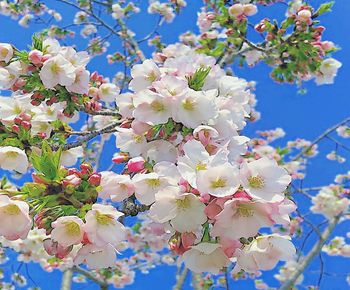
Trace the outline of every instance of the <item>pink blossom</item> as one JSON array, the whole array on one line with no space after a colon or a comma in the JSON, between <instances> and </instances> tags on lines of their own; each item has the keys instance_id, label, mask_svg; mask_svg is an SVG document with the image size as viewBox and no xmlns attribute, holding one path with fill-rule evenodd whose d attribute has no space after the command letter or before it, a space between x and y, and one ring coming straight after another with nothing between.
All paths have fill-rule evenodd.
<instances>
[{"instance_id":1,"label":"pink blossom","mask_svg":"<svg viewBox=\"0 0 350 290\"><path fill-rule=\"evenodd\" d=\"M85 217L86 223L84 229L90 242L96 246L103 247L107 245L107 244L116 245L120 242L125 239L125 227L121 223L116 220L124 215L123 214L110 205L95 204L92 206L92 210L88 211Z\"/></svg>"},{"instance_id":2,"label":"pink blossom","mask_svg":"<svg viewBox=\"0 0 350 290\"><path fill-rule=\"evenodd\" d=\"M32 220L29 214L29 206L26 202L12 199L11 200L8 196L0 194L0 221L1 219L0 228L0 235L4 236L6 239L11 240L24 239L27 237L28 233L31 228L32 224Z\"/></svg>"},{"instance_id":3,"label":"pink blossom","mask_svg":"<svg viewBox=\"0 0 350 290\"><path fill-rule=\"evenodd\" d=\"M68 247L74 245L80 244L83 238L84 233L82 228L84 223L81 219L75 216L66 216L62 217L59 217L56 221L51 224L53 229L51 233L51 238L59 244L64 247Z\"/></svg>"}]
</instances>

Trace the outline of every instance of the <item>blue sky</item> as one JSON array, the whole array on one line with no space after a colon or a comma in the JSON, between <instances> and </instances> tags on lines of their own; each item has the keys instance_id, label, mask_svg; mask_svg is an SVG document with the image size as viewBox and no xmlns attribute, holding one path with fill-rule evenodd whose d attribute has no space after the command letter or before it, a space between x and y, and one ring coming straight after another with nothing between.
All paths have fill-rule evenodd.
<instances>
[{"instance_id":1,"label":"blue sky","mask_svg":"<svg viewBox=\"0 0 350 290\"><path fill-rule=\"evenodd\" d=\"M244 134L251 137L256 130L265 130L280 127L286 131L286 137L281 141L277 145L289 140L293 140L298 137L313 140L327 128L349 116L350 62L350 41L349 37L350 25L349 21L350 9L350 0L337 0L332 13L322 16L322 23L327 29L324 35L324 39L331 40L342 48L333 56L343 63L333 86L317 86L311 81L303 85L308 90L307 94L301 95L297 93L298 89L292 85L280 85L273 82L269 77L270 68L263 64L256 65L253 69L233 67L236 75L258 82L256 93L258 101L257 109L261 112L262 116L261 120L254 124L249 124ZM312 160L307 172L308 177L304 186L312 186L325 185L331 183L335 174L345 172L349 169L348 162L339 165L325 159L323 155ZM181 15L170 25L166 25L160 29L164 41L169 44L177 41L177 35L188 30L195 30L196 14L202 1L196 0L189 0L188 6ZM170 267L162 267L151 271L149 275L139 274L136 279L136 283L126 289L140 289L144 290L159 289L171 289L175 281L175 269ZM21 48L25 48L30 42L31 34L37 30L39 26L26 29L18 26L15 21L1 16L0 42L10 42ZM60 272L55 272L49 276L36 265L29 265L29 272L34 281L43 289L57 289L60 282ZM130 23L132 30L137 33L137 39L141 38L153 28L156 22L156 17L142 13L135 16ZM330 258L324 255L325 267L326 272L336 272L344 274L349 264L347 260L340 258ZM277 4L271 7L265 8L259 6L260 13L252 19L260 19L267 17L280 19L285 10L285 5ZM347 289L344 277L324 276L320 289ZM118 71L118 66L108 66L97 57L88 65L91 71L97 70L106 76L111 76ZM319 269L320 262L316 259L305 277L307 284L314 284L318 277L314 272ZM64 18L71 19L74 14L72 8L68 10L54 1L46 1L47 5L51 5L62 13ZM233 289L254 289L253 282L233 282ZM349 228L349 224L344 223L337 228L336 234L344 233ZM325 142L320 146L327 153L335 148L332 144ZM273 286L278 286L269 271L264 277L270 277L265 280ZM97 289L92 285L87 286L76 284L73 289ZM110 48L118 49L118 41L113 41ZM308 1L315 7L324 1ZM77 41L78 48L83 49L84 45L82 41ZM151 51L145 45L146 56L150 56ZM147 1L141 1L143 10L147 7ZM112 155L114 148L110 146L106 148ZM307 248L313 245L311 240ZM316 216L315 223L320 220ZM11 263L7 268L11 270Z\"/></svg>"}]
</instances>

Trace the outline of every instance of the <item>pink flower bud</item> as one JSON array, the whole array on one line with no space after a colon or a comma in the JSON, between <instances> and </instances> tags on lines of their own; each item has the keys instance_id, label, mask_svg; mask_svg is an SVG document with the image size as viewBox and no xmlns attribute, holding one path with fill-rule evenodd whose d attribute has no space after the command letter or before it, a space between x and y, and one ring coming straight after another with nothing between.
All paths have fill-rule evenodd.
<instances>
[{"instance_id":1,"label":"pink flower bud","mask_svg":"<svg viewBox=\"0 0 350 290\"><path fill-rule=\"evenodd\" d=\"M134 173L142 171L144 168L145 160L141 157L136 157L129 160L127 166L129 172L134 172Z\"/></svg>"},{"instance_id":2,"label":"pink flower bud","mask_svg":"<svg viewBox=\"0 0 350 290\"><path fill-rule=\"evenodd\" d=\"M94 173L89 177L88 181L90 185L92 185L99 186L101 181L101 174L97 173Z\"/></svg>"},{"instance_id":3,"label":"pink flower bud","mask_svg":"<svg viewBox=\"0 0 350 290\"><path fill-rule=\"evenodd\" d=\"M26 113L22 113L18 116L20 117L24 120L22 121L30 121L31 119L31 115Z\"/></svg>"},{"instance_id":4,"label":"pink flower bud","mask_svg":"<svg viewBox=\"0 0 350 290\"><path fill-rule=\"evenodd\" d=\"M20 132L20 127L17 125L13 125L12 127L12 131L18 133Z\"/></svg>"},{"instance_id":5,"label":"pink flower bud","mask_svg":"<svg viewBox=\"0 0 350 290\"><path fill-rule=\"evenodd\" d=\"M41 51L37 50L33 50L29 53L28 57L31 62L35 65L37 65L42 64L43 60L43 53Z\"/></svg>"},{"instance_id":6,"label":"pink flower bud","mask_svg":"<svg viewBox=\"0 0 350 290\"><path fill-rule=\"evenodd\" d=\"M127 162L129 160L129 156L125 154L120 153L115 155L114 155L112 159L112 162L116 164L121 164Z\"/></svg>"},{"instance_id":7,"label":"pink flower bud","mask_svg":"<svg viewBox=\"0 0 350 290\"><path fill-rule=\"evenodd\" d=\"M18 116L17 115L14 119L14 123L17 125L21 125L22 121L23 121L22 117Z\"/></svg>"},{"instance_id":8,"label":"pink flower bud","mask_svg":"<svg viewBox=\"0 0 350 290\"><path fill-rule=\"evenodd\" d=\"M208 203L210 201L210 197L211 198L209 194L202 194L199 199L200 199L200 201L204 203Z\"/></svg>"},{"instance_id":9,"label":"pink flower bud","mask_svg":"<svg viewBox=\"0 0 350 290\"><path fill-rule=\"evenodd\" d=\"M63 186L66 187L69 185L71 185L75 186L75 187L80 185L82 180L76 175L74 174L70 175L68 175L63 181Z\"/></svg>"},{"instance_id":10,"label":"pink flower bud","mask_svg":"<svg viewBox=\"0 0 350 290\"><path fill-rule=\"evenodd\" d=\"M87 163L82 163L80 166L80 167L82 174L88 174L88 175L92 174L93 169L91 165Z\"/></svg>"},{"instance_id":11,"label":"pink flower bud","mask_svg":"<svg viewBox=\"0 0 350 290\"><path fill-rule=\"evenodd\" d=\"M41 139L45 139L47 136L48 135L44 132L40 132L37 134Z\"/></svg>"},{"instance_id":12,"label":"pink flower bud","mask_svg":"<svg viewBox=\"0 0 350 290\"><path fill-rule=\"evenodd\" d=\"M30 122L26 121L22 121L21 124L22 127L27 131L29 131L30 130L32 126Z\"/></svg>"},{"instance_id":13,"label":"pink flower bud","mask_svg":"<svg viewBox=\"0 0 350 290\"><path fill-rule=\"evenodd\" d=\"M245 191L240 191L236 192L233 196L235 198L245 199L252 200L252 196L251 198Z\"/></svg>"},{"instance_id":14,"label":"pink flower bud","mask_svg":"<svg viewBox=\"0 0 350 290\"><path fill-rule=\"evenodd\" d=\"M68 247L64 247L59 244L51 239L45 239L43 242L43 244L44 248L49 255L55 256L60 259L62 259L68 255L71 251L72 250L72 246Z\"/></svg>"},{"instance_id":15,"label":"pink flower bud","mask_svg":"<svg viewBox=\"0 0 350 290\"><path fill-rule=\"evenodd\" d=\"M304 9L300 11L297 14L297 20L300 20L298 21L309 23L311 20L312 15L311 11L307 9Z\"/></svg>"}]
</instances>

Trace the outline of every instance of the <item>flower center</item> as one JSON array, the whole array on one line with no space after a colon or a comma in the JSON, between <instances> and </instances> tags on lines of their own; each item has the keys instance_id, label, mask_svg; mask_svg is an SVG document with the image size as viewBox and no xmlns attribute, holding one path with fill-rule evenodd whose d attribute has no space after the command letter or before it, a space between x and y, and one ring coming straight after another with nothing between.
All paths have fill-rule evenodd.
<instances>
[{"instance_id":1,"label":"flower center","mask_svg":"<svg viewBox=\"0 0 350 290\"><path fill-rule=\"evenodd\" d=\"M6 157L11 158L15 158L20 154L18 152L10 151L8 152L6 152Z\"/></svg>"},{"instance_id":2,"label":"flower center","mask_svg":"<svg viewBox=\"0 0 350 290\"><path fill-rule=\"evenodd\" d=\"M58 74L60 72L60 68L58 64L57 63L53 63L50 68L51 72L54 74Z\"/></svg>"},{"instance_id":3,"label":"flower center","mask_svg":"<svg viewBox=\"0 0 350 290\"><path fill-rule=\"evenodd\" d=\"M76 222L72 221L69 221L65 223L65 230L66 234L76 236L80 235L80 227Z\"/></svg>"},{"instance_id":4,"label":"flower center","mask_svg":"<svg viewBox=\"0 0 350 290\"><path fill-rule=\"evenodd\" d=\"M134 137L133 138L136 143L141 143L142 141L142 136L138 135L134 135Z\"/></svg>"},{"instance_id":5,"label":"flower center","mask_svg":"<svg viewBox=\"0 0 350 290\"><path fill-rule=\"evenodd\" d=\"M192 111L194 110L194 102L188 99L187 99L183 101L182 104L182 105L185 110Z\"/></svg>"},{"instance_id":6,"label":"flower center","mask_svg":"<svg viewBox=\"0 0 350 290\"><path fill-rule=\"evenodd\" d=\"M248 178L249 186L255 189L262 189L265 185L265 183L262 177L258 175L256 176L252 176Z\"/></svg>"},{"instance_id":7,"label":"flower center","mask_svg":"<svg viewBox=\"0 0 350 290\"><path fill-rule=\"evenodd\" d=\"M196 171L205 170L207 169L207 165L201 162L199 162L196 166Z\"/></svg>"},{"instance_id":8,"label":"flower center","mask_svg":"<svg viewBox=\"0 0 350 290\"><path fill-rule=\"evenodd\" d=\"M7 56L8 52L9 51L5 48L3 48L0 52L1 56L5 58Z\"/></svg>"},{"instance_id":9,"label":"flower center","mask_svg":"<svg viewBox=\"0 0 350 290\"><path fill-rule=\"evenodd\" d=\"M156 79L157 81L157 74L153 71L152 71L147 75L146 80L147 80L151 82L155 81Z\"/></svg>"},{"instance_id":10,"label":"flower center","mask_svg":"<svg viewBox=\"0 0 350 290\"><path fill-rule=\"evenodd\" d=\"M185 199L178 199L176 200L176 204L178 208L184 210L190 207L190 199L187 197L183 198Z\"/></svg>"},{"instance_id":11,"label":"flower center","mask_svg":"<svg viewBox=\"0 0 350 290\"><path fill-rule=\"evenodd\" d=\"M158 178L154 178L152 179L147 179L146 182L147 185L153 188L159 187L160 185L160 180Z\"/></svg>"},{"instance_id":12,"label":"flower center","mask_svg":"<svg viewBox=\"0 0 350 290\"><path fill-rule=\"evenodd\" d=\"M237 212L240 217L250 217L254 215L254 211L247 206L245 205L238 205Z\"/></svg>"},{"instance_id":13,"label":"flower center","mask_svg":"<svg viewBox=\"0 0 350 290\"><path fill-rule=\"evenodd\" d=\"M161 112L165 110L165 108L163 104L164 103L162 103L159 101L156 101L152 102L151 106L153 110L157 112Z\"/></svg>"},{"instance_id":14,"label":"flower center","mask_svg":"<svg viewBox=\"0 0 350 290\"><path fill-rule=\"evenodd\" d=\"M103 225L111 225L115 223L114 217L108 214L101 214L101 213L97 211L96 216L96 220L98 224Z\"/></svg>"},{"instance_id":15,"label":"flower center","mask_svg":"<svg viewBox=\"0 0 350 290\"><path fill-rule=\"evenodd\" d=\"M13 204L10 204L4 207L4 212L9 215L18 215L20 213L20 209L17 205Z\"/></svg>"},{"instance_id":16,"label":"flower center","mask_svg":"<svg viewBox=\"0 0 350 290\"><path fill-rule=\"evenodd\" d=\"M217 188L221 188L226 187L227 182L226 181L225 179L221 178L219 178L215 179L217 180L211 181L211 187L215 189Z\"/></svg>"}]
</instances>

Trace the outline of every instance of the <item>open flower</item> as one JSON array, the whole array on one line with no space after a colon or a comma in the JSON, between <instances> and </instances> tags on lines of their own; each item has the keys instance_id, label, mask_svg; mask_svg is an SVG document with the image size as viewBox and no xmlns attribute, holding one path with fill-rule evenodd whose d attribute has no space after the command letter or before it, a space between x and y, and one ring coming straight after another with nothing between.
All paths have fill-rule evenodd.
<instances>
[{"instance_id":1,"label":"open flower","mask_svg":"<svg viewBox=\"0 0 350 290\"><path fill-rule=\"evenodd\" d=\"M61 55L59 54L45 61L39 75L43 83L46 88L51 89L55 87L55 86L59 84L64 86L68 86L72 85L75 81L76 77L76 68L66 59Z\"/></svg>"},{"instance_id":2,"label":"open flower","mask_svg":"<svg viewBox=\"0 0 350 290\"><path fill-rule=\"evenodd\" d=\"M182 232L189 232L196 231L202 224L206 222L207 218L204 212L205 206L194 194L188 193L182 193L178 187L173 186L169 186L159 191L155 196L155 203L151 206L150 213L151 218L158 222L163 223L169 221L175 230Z\"/></svg>"},{"instance_id":3,"label":"open flower","mask_svg":"<svg viewBox=\"0 0 350 290\"><path fill-rule=\"evenodd\" d=\"M223 164L227 162L227 158L226 154L218 154L211 156L209 154L205 148L202 143L196 140L190 140L184 144L183 149L185 156L178 156L178 165L179 171L181 175L192 187L197 188L197 175L201 172L207 170L211 166L217 166Z\"/></svg>"},{"instance_id":4,"label":"open flower","mask_svg":"<svg viewBox=\"0 0 350 290\"><path fill-rule=\"evenodd\" d=\"M291 177L285 169L277 165L277 161L264 157L249 163L244 162L241 166L240 171L240 178L242 186L249 195L254 198L271 202L276 202L284 200L284 191L287 187L291 181Z\"/></svg>"},{"instance_id":5,"label":"open flower","mask_svg":"<svg viewBox=\"0 0 350 290\"><path fill-rule=\"evenodd\" d=\"M99 197L104 199L111 198L115 202L120 202L128 197L133 194L134 190L134 186L131 181L129 175L122 175L109 171L102 171L101 174L101 181L99 193Z\"/></svg>"},{"instance_id":6,"label":"open flower","mask_svg":"<svg viewBox=\"0 0 350 290\"><path fill-rule=\"evenodd\" d=\"M257 234L258 230L263 227L273 226L274 222L269 215L270 208L268 204L257 202L253 202L245 198L240 199L236 199L225 202L223 210L215 217L216 221L212 231L213 236L219 236L234 239L238 239L242 237L251 237Z\"/></svg>"},{"instance_id":7,"label":"open flower","mask_svg":"<svg viewBox=\"0 0 350 290\"><path fill-rule=\"evenodd\" d=\"M102 246L97 246L92 244L88 244L80 248L73 262L77 265L84 263L91 269L100 269L112 267L115 267L116 259L116 251L113 246L109 244Z\"/></svg>"},{"instance_id":8,"label":"open flower","mask_svg":"<svg viewBox=\"0 0 350 290\"><path fill-rule=\"evenodd\" d=\"M98 95L101 100L105 102L114 102L120 91L120 90L115 84L111 83L103 83L99 88L99 90Z\"/></svg>"},{"instance_id":9,"label":"open flower","mask_svg":"<svg viewBox=\"0 0 350 290\"><path fill-rule=\"evenodd\" d=\"M28 233L31 228L32 224L32 220L29 214L29 205L25 202L11 199L5 195L0 195L0 221L1 219L0 228L0 235L5 237L6 239L11 240L24 239L27 237Z\"/></svg>"},{"instance_id":10,"label":"open flower","mask_svg":"<svg viewBox=\"0 0 350 290\"><path fill-rule=\"evenodd\" d=\"M8 63L12 57L13 55L13 49L12 45L11 45L7 43L0 43L0 61L5 61L3 62Z\"/></svg>"},{"instance_id":11,"label":"open flower","mask_svg":"<svg viewBox=\"0 0 350 290\"><path fill-rule=\"evenodd\" d=\"M195 128L202 124L208 123L208 120L215 117L217 113L217 111L214 100L215 96L218 92L216 90L206 91L208 92L200 91L188 90L188 92L177 98L174 106L173 113L173 119L177 122L179 122L190 128Z\"/></svg>"},{"instance_id":12,"label":"open flower","mask_svg":"<svg viewBox=\"0 0 350 290\"><path fill-rule=\"evenodd\" d=\"M184 262L187 268L196 273L209 272L215 274L219 274L220 271L230 263L230 261L225 254L220 244L208 243L203 242L199 244L191 247L191 249L185 252L181 258Z\"/></svg>"},{"instance_id":13,"label":"open flower","mask_svg":"<svg viewBox=\"0 0 350 290\"><path fill-rule=\"evenodd\" d=\"M161 74L159 69L153 60L145 60L142 64L138 64L134 65L131 71L131 75L133 79L130 81L129 86L130 89L136 92L140 91L147 88L155 81L159 79L160 75Z\"/></svg>"},{"instance_id":14,"label":"open flower","mask_svg":"<svg viewBox=\"0 0 350 290\"><path fill-rule=\"evenodd\" d=\"M288 236L280 236L276 234L266 235L260 236L253 240L253 242L243 248L243 250L238 249L236 250L237 256L237 263L235 268L236 272L242 269L247 272L254 273L260 270L269 270L273 269L280 260L285 261L292 260L296 252L295 248Z\"/></svg>"},{"instance_id":15,"label":"open flower","mask_svg":"<svg viewBox=\"0 0 350 290\"><path fill-rule=\"evenodd\" d=\"M316 76L316 82L318 85L325 84L333 84L334 80L334 79L337 74L338 69L342 66L342 63L332 58L328 58L324 60L323 60L320 67L319 72L320 70L320 74Z\"/></svg>"},{"instance_id":16,"label":"open flower","mask_svg":"<svg viewBox=\"0 0 350 290\"><path fill-rule=\"evenodd\" d=\"M75 216L66 216L62 217L59 217L56 221L51 224L53 229L51 233L51 238L62 246L67 247L74 245L80 244L83 238L84 232L82 228L84 223L81 219Z\"/></svg>"},{"instance_id":17,"label":"open flower","mask_svg":"<svg viewBox=\"0 0 350 290\"><path fill-rule=\"evenodd\" d=\"M170 99L163 96L157 93L155 93L149 90L145 90L138 93L133 100L134 105L136 109L134 110L133 115L136 120L146 123L150 125L154 125L167 123L169 118L171 117L171 104Z\"/></svg>"},{"instance_id":18,"label":"open flower","mask_svg":"<svg viewBox=\"0 0 350 290\"><path fill-rule=\"evenodd\" d=\"M26 173L28 166L29 165L27 156L24 151L16 147L10 146L3 146L5 147L0 147L0 168L4 169L5 170L12 170L16 171L20 173Z\"/></svg>"},{"instance_id":19,"label":"open flower","mask_svg":"<svg viewBox=\"0 0 350 290\"><path fill-rule=\"evenodd\" d=\"M200 171L197 178L197 188L201 194L208 194L212 195L216 197L223 197L232 195L236 192L239 187L238 170L237 168L228 163L224 163L224 164L217 166L210 167L206 170Z\"/></svg>"},{"instance_id":20,"label":"open flower","mask_svg":"<svg viewBox=\"0 0 350 290\"><path fill-rule=\"evenodd\" d=\"M84 229L90 242L97 246L102 247L108 244L116 245L120 242L125 239L125 227L121 223L116 220L124 215L113 207L114 206L98 204L94 204L91 210L87 213L85 218L86 222Z\"/></svg>"}]
</instances>

